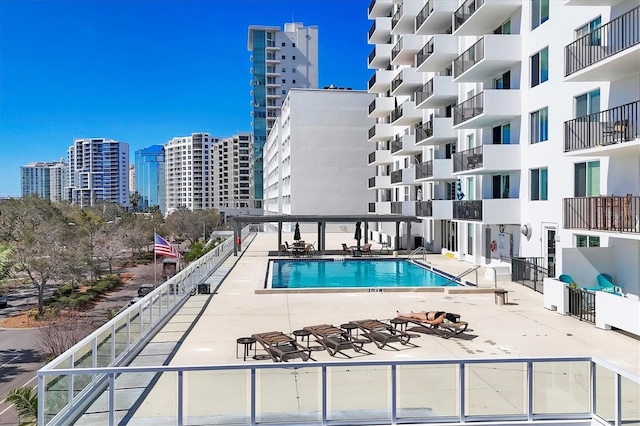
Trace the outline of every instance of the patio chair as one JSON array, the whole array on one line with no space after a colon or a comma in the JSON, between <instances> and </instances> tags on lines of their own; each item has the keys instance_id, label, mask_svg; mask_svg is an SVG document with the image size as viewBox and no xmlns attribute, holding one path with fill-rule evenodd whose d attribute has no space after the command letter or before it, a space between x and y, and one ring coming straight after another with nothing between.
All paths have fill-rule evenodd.
<instances>
[{"instance_id":1,"label":"patio chair","mask_svg":"<svg viewBox=\"0 0 640 426\"><path fill-rule=\"evenodd\" d=\"M363 246L362 250L361 250L363 255L368 256L372 256L372 254L371 250L372 244L368 243Z\"/></svg>"},{"instance_id":2,"label":"patio chair","mask_svg":"<svg viewBox=\"0 0 640 426\"><path fill-rule=\"evenodd\" d=\"M305 347L300 344L293 338L279 331L272 331L263 333L253 334L252 337L256 339L257 342L261 344L264 349L274 362L286 362L290 359L298 357L304 361L313 360L310 354L310 349Z\"/></svg>"},{"instance_id":3,"label":"patio chair","mask_svg":"<svg viewBox=\"0 0 640 426\"><path fill-rule=\"evenodd\" d=\"M593 287L586 287L582 290L597 291L601 291L609 293L618 295L622 295L622 289L618 286L613 283L613 279L611 275L604 273L602 273L597 276L597 286Z\"/></svg>"},{"instance_id":4,"label":"patio chair","mask_svg":"<svg viewBox=\"0 0 640 426\"><path fill-rule=\"evenodd\" d=\"M562 282L567 284L571 284L575 282L574 281L570 275L566 274L561 274L558 278L558 280Z\"/></svg>"},{"instance_id":5,"label":"patio chair","mask_svg":"<svg viewBox=\"0 0 640 426\"><path fill-rule=\"evenodd\" d=\"M392 346L388 343L399 342L403 345L410 345L413 347L419 347L411 342L410 344L411 335L401 330L396 329L392 326L377 320L368 319L366 320L351 321L350 323L358 327L361 332L371 341L375 343L377 347L381 349L387 346L397 351L399 349Z\"/></svg>"},{"instance_id":6,"label":"patio chair","mask_svg":"<svg viewBox=\"0 0 640 426\"><path fill-rule=\"evenodd\" d=\"M373 354L362 347L367 341L353 337L347 331L332 325L324 324L312 326L304 327L304 330L306 330L313 334L316 339L328 352L331 356L335 356L338 352L348 358L352 357L341 351L345 349L352 349L356 352L364 351L368 354Z\"/></svg>"},{"instance_id":7,"label":"patio chair","mask_svg":"<svg viewBox=\"0 0 640 426\"><path fill-rule=\"evenodd\" d=\"M468 323L464 321L460 321L460 315L454 314L456 317L456 322L447 321L433 325L414 318L404 317L398 317L396 318L404 320L417 326L417 329L411 329L413 330L427 334L435 334L443 338L447 339L453 336L463 333L468 328Z\"/></svg>"},{"instance_id":8,"label":"patio chair","mask_svg":"<svg viewBox=\"0 0 640 426\"><path fill-rule=\"evenodd\" d=\"M354 254L354 250L346 245L345 243L342 243L342 252L343 256L351 255L352 257Z\"/></svg>"},{"instance_id":9,"label":"patio chair","mask_svg":"<svg viewBox=\"0 0 640 426\"><path fill-rule=\"evenodd\" d=\"M288 256L291 254L289 250L286 248L285 244L281 244L280 247L279 253L283 255Z\"/></svg>"}]
</instances>

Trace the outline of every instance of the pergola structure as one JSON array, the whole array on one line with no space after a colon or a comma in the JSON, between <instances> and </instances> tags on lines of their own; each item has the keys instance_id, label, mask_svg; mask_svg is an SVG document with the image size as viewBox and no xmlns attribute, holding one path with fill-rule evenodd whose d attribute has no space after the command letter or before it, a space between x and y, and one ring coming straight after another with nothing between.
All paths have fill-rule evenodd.
<instances>
[{"instance_id":1,"label":"pergola structure","mask_svg":"<svg viewBox=\"0 0 640 426\"><path fill-rule=\"evenodd\" d=\"M239 249L241 230L245 225L263 223L278 223L278 238L276 250L279 250L282 240L282 223L317 223L317 237L318 247L315 249L322 254L325 250L325 236L327 223L353 223L360 222L364 225L363 234L364 243L368 243L368 222L393 222L396 224L395 231L395 247L399 246L400 223L406 223L407 235L411 235L411 222L420 222L420 219L414 216L392 215L369 215L272 215L262 216L242 215L234 216L229 218L233 225L234 235L234 254L236 257Z\"/></svg>"}]
</instances>

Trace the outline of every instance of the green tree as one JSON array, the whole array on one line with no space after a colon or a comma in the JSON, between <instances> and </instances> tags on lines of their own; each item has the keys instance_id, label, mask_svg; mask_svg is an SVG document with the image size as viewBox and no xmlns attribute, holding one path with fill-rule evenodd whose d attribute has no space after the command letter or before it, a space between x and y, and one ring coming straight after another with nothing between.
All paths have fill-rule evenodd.
<instances>
[{"instance_id":1,"label":"green tree","mask_svg":"<svg viewBox=\"0 0 640 426\"><path fill-rule=\"evenodd\" d=\"M11 271L13 267L13 261L11 257L13 251L11 247L7 244L0 244L0 283L10 277Z\"/></svg>"},{"instance_id":2,"label":"green tree","mask_svg":"<svg viewBox=\"0 0 640 426\"><path fill-rule=\"evenodd\" d=\"M166 228L176 237L181 240L187 241L190 245L201 237L206 240L211 232L219 227L220 223L220 216L216 209L212 209L192 211L185 208L179 208L166 218Z\"/></svg>"},{"instance_id":3,"label":"green tree","mask_svg":"<svg viewBox=\"0 0 640 426\"><path fill-rule=\"evenodd\" d=\"M24 387L11 389L6 398L7 402L14 405L16 411L20 419L20 426L36 425L37 423L38 400L37 393L33 388L26 386Z\"/></svg>"}]
</instances>

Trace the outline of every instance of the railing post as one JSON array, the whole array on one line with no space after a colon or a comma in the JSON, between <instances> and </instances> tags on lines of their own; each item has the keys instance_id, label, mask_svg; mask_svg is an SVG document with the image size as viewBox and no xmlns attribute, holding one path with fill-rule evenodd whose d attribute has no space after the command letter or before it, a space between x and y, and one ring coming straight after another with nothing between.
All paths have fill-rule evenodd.
<instances>
[{"instance_id":1,"label":"railing post","mask_svg":"<svg viewBox=\"0 0 640 426\"><path fill-rule=\"evenodd\" d=\"M46 424L45 421L45 381L47 376L43 374L38 373L38 409L37 413L38 423L36 424L43 426Z\"/></svg>"},{"instance_id":2,"label":"railing post","mask_svg":"<svg viewBox=\"0 0 640 426\"><path fill-rule=\"evenodd\" d=\"M327 368L324 364L321 368L321 407L322 425L325 426L327 425Z\"/></svg>"},{"instance_id":3,"label":"railing post","mask_svg":"<svg viewBox=\"0 0 640 426\"><path fill-rule=\"evenodd\" d=\"M184 420L184 411L183 413L184 400L183 396L184 396L183 370L178 370L177 395L177 422L178 426L183 426Z\"/></svg>"},{"instance_id":4,"label":"railing post","mask_svg":"<svg viewBox=\"0 0 640 426\"><path fill-rule=\"evenodd\" d=\"M527 391L528 395L527 402L528 400L527 413L527 417L529 422L533 422L533 411L534 407L533 400L534 396L533 383L533 363L530 359L527 362Z\"/></svg>"},{"instance_id":5,"label":"railing post","mask_svg":"<svg viewBox=\"0 0 640 426\"><path fill-rule=\"evenodd\" d=\"M614 409L614 426L620 426L622 423L621 419L622 413L622 396L621 381L621 377L619 373L615 373L614 380L615 384L614 395L615 406Z\"/></svg>"},{"instance_id":6,"label":"railing post","mask_svg":"<svg viewBox=\"0 0 640 426\"><path fill-rule=\"evenodd\" d=\"M108 422L109 426L115 426L115 373L111 372L108 375L109 388L108 389Z\"/></svg>"},{"instance_id":7,"label":"railing post","mask_svg":"<svg viewBox=\"0 0 640 426\"><path fill-rule=\"evenodd\" d=\"M251 426L256 426L256 370L253 366L250 371L251 376L250 377L250 422Z\"/></svg>"},{"instance_id":8,"label":"railing post","mask_svg":"<svg viewBox=\"0 0 640 426\"><path fill-rule=\"evenodd\" d=\"M394 425L397 423L397 372L396 365L392 363L391 368L391 424Z\"/></svg>"},{"instance_id":9,"label":"railing post","mask_svg":"<svg viewBox=\"0 0 640 426\"><path fill-rule=\"evenodd\" d=\"M460 390L459 398L460 402L460 420L459 418L460 423L465 423L465 385L466 387L465 380L465 364L461 362L459 365L459 370L460 380L459 384Z\"/></svg>"}]
</instances>

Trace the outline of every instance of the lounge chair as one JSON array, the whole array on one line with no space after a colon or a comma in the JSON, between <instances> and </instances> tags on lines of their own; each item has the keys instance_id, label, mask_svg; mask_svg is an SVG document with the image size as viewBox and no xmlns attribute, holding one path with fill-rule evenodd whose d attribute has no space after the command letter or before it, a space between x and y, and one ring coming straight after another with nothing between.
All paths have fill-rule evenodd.
<instances>
[{"instance_id":1,"label":"lounge chair","mask_svg":"<svg viewBox=\"0 0 640 426\"><path fill-rule=\"evenodd\" d=\"M331 356L335 356L338 352L348 358L352 357L341 351L345 349L352 349L356 352L364 351L368 354L373 354L362 347L366 341L352 337L347 331L332 325L324 324L312 326L304 327L304 330L306 330L313 334L316 339L328 352Z\"/></svg>"},{"instance_id":2,"label":"lounge chair","mask_svg":"<svg viewBox=\"0 0 640 426\"><path fill-rule=\"evenodd\" d=\"M393 326L384 323L377 320L368 319L366 320L351 321L351 323L357 326L366 338L375 343L377 347L381 349L387 346L395 350L400 350L388 344L395 342L399 342L403 345L410 345L417 348L417 345L410 343L411 335L403 331L395 329Z\"/></svg>"},{"instance_id":3,"label":"lounge chair","mask_svg":"<svg viewBox=\"0 0 640 426\"><path fill-rule=\"evenodd\" d=\"M354 251L353 248L348 247L345 243L342 243L342 254L345 256L350 255L354 255Z\"/></svg>"},{"instance_id":4,"label":"lounge chair","mask_svg":"<svg viewBox=\"0 0 640 426\"><path fill-rule=\"evenodd\" d=\"M611 275L604 273L597 275L597 283L598 285L594 287L590 287L582 288L583 290L596 291L601 291L613 294L622 295L622 289L618 286L613 283L613 279Z\"/></svg>"},{"instance_id":5,"label":"lounge chair","mask_svg":"<svg viewBox=\"0 0 640 426\"><path fill-rule=\"evenodd\" d=\"M567 284L571 284L575 282L574 281L570 275L566 274L561 274L558 278L558 280L562 282Z\"/></svg>"},{"instance_id":6,"label":"lounge chair","mask_svg":"<svg viewBox=\"0 0 640 426\"><path fill-rule=\"evenodd\" d=\"M310 355L310 349L306 348L300 344L293 338L279 331L272 331L263 333L253 334L252 337L256 339L257 342L261 344L267 353L274 362L286 362L290 359L298 357L305 361L312 359Z\"/></svg>"},{"instance_id":7,"label":"lounge chair","mask_svg":"<svg viewBox=\"0 0 640 426\"><path fill-rule=\"evenodd\" d=\"M280 247L279 253L282 255L288 256L291 254L290 252L285 245L286 244L281 244Z\"/></svg>"},{"instance_id":8,"label":"lounge chair","mask_svg":"<svg viewBox=\"0 0 640 426\"><path fill-rule=\"evenodd\" d=\"M460 316L456 314L456 322L451 322L447 321L433 325L414 318L404 317L401 316L396 318L408 321L410 323L414 324L420 328L416 331L427 333L427 334L432 333L437 335L446 339L464 332L468 326L467 322L459 320Z\"/></svg>"}]
</instances>

